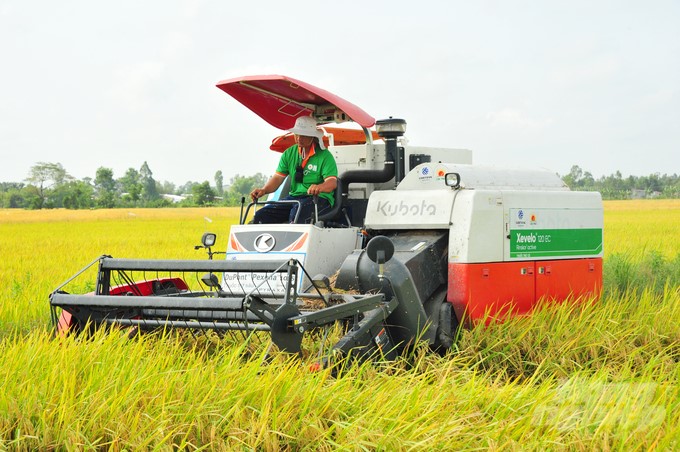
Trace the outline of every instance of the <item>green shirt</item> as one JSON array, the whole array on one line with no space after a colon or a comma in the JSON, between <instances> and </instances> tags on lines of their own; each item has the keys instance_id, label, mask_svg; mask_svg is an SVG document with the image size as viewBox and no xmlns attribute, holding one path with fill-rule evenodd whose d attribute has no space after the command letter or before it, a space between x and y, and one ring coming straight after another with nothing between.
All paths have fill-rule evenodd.
<instances>
[{"instance_id":1,"label":"green shirt","mask_svg":"<svg viewBox=\"0 0 680 452\"><path fill-rule=\"evenodd\" d=\"M328 149L323 149L317 150L315 145L315 150L313 154L309 156L303 170L303 181L300 183L295 180L296 169L301 166L303 160L298 150L298 145L295 144L285 150L280 159L276 172L278 174L284 176L290 175L291 180L289 194L293 196L300 196L307 195L308 188L313 184L320 184L330 177L338 177L337 165L333 156ZM320 193L319 196L327 200L332 207L334 204L334 194L332 193Z\"/></svg>"}]
</instances>

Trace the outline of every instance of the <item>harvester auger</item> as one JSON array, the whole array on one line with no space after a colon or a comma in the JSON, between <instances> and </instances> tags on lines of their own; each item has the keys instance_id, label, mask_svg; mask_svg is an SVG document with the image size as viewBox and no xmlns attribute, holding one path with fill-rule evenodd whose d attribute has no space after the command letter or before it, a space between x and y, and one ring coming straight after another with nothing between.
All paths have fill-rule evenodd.
<instances>
[{"instance_id":1,"label":"harvester auger","mask_svg":"<svg viewBox=\"0 0 680 452\"><path fill-rule=\"evenodd\" d=\"M273 126L284 131L292 128L298 116L312 116L324 133L324 143L335 158L339 173L333 208L308 224L247 224L248 212L263 203L242 204L240 224L231 227L224 260L213 260L214 233L205 235L202 246L208 249L209 260L139 260L102 257L91 263L98 266L96 288L91 294L78 295L63 293L63 285L49 297L57 331L86 332L111 323L136 331L179 328L240 334L245 338L268 333L279 349L299 354L303 336L312 330L339 323L345 327L344 334L332 347L339 355L364 357L378 355L390 360L419 340L442 352L450 347L458 327L529 313L543 300L574 302L598 296L602 284L603 210L599 192L572 192L554 172L537 169L506 169L473 165L470 150L410 146L403 138L407 122L392 117L378 121L353 104L329 92L290 77L265 74L221 81L217 86ZM276 137L269 148L280 153L293 142L290 135ZM288 193L285 182L265 203L279 202ZM328 124L351 122L360 128L332 127ZM333 290L328 293L329 279L334 281Z\"/></svg>"}]
</instances>

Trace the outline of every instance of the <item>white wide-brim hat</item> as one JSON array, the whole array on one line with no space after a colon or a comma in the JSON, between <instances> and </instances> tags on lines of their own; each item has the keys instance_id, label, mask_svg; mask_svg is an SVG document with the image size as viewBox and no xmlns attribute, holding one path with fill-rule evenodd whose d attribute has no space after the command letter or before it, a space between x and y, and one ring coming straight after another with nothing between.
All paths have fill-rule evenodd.
<instances>
[{"instance_id":1,"label":"white wide-brim hat","mask_svg":"<svg viewBox=\"0 0 680 452\"><path fill-rule=\"evenodd\" d=\"M319 143L323 146L323 139L324 133L316 127L316 121L310 116L302 116L297 118L294 127L287 131L297 135L313 137L317 137L319 139Z\"/></svg>"}]
</instances>

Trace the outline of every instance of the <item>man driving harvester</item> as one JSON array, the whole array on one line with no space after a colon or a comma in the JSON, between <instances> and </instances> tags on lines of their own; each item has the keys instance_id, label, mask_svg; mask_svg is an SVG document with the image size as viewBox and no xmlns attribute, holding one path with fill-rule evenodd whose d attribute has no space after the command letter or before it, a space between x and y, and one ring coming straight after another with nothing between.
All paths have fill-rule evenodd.
<instances>
[{"instance_id":1,"label":"man driving harvester","mask_svg":"<svg viewBox=\"0 0 680 452\"><path fill-rule=\"evenodd\" d=\"M293 223L299 208L298 223L310 223L315 212L314 197L318 196L316 209L320 215L330 210L335 202L333 192L336 188L338 172L335 160L329 150L323 147L323 132L317 129L315 119L309 116L302 116L297 119L293 128L288 131L293 133L296 143L285 150L281 156L276 172L262 187L253 189L250 195L253 201L277 190L287 176L291 178L290 183L289 195L279 201L299 201L268 204L255 213L253 223L259 224L268 223Z\"/></svg>"}]
</instances>

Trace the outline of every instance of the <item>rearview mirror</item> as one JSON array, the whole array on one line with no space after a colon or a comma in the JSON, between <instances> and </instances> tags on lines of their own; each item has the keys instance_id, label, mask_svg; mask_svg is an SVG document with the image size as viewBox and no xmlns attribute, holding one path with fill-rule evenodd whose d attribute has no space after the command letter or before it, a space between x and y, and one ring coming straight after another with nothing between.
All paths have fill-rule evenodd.
<instances>
[{"instance_id":1,"label":"rearview mirror","mask_svg":"<svg viewBox=\"0 0 680 452\"><path fill-rule=\"evenodd\" d=\"M220 286L218 278L215 274L211 273L205 273L201 278L202 282L208 286L209 287L215 288L219 288Z\"/></svg>"},{"instance_id":2,"label":"rearview mirror","mask_svg":"<svg viewBox=\"0 0 680 452\"><path fill-rule=\"evenodd\" d=\"M201 241L202 245L207 248L214 246L214 245L216 241L216 234L214 233L207 232L203 234Z\"/></svg>"}]
</instances>

